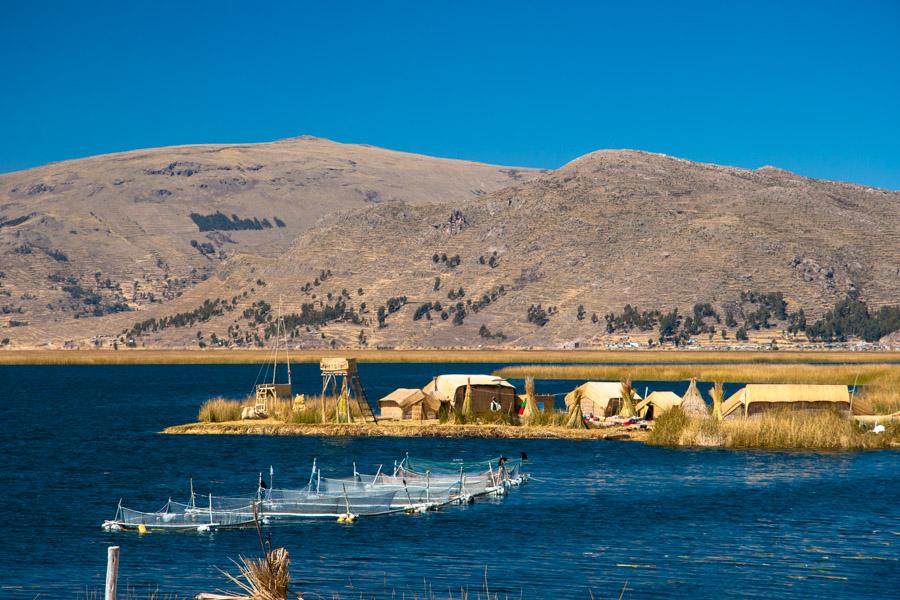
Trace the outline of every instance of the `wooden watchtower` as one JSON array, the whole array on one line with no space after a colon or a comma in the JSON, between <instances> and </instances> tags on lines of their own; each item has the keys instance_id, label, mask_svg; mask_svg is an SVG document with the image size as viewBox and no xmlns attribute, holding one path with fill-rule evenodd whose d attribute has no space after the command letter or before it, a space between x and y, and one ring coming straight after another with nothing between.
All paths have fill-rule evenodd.
<instances>
[{"instance_id":1,"label":"wooden watchtower","mask_svg":"<svg viewBox=\"0 0 900 600\"><path fill-rule=\"evenodd\" d=\"M335 397L345 389L347 390L348 400L346 410L346 415L338 415L339 420L345 417L348 422L352 422L352 413L351 406L355 403L365 422L376 423L377 421L369 403L359 377L356 359L348 358L324 358L319 361L322 378L322 416L324 422L325 418L326 395L330 389L330 397Z\"/></svg>"}]
</instances>

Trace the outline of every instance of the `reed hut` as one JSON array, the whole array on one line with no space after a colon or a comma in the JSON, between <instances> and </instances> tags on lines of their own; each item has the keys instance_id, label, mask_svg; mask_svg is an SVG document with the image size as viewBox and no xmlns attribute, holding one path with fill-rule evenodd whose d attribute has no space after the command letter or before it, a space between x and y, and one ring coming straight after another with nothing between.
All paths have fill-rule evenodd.
<instances>
[{"instance_id":1,"label":"reed hut","mask_svg":"<svg viewBox=\"0 0 900 600\"><path fill-rule=\"evenodd\" d=\"M491 412L500 412L506 414L517 414L519 403L515 387L503 378L489 375L458 375L453 374L437 376L423 388L423 392L441 403L447 402L455 408L461 409L464 403L467 387L471 388L471 398L472 412L475 414Z\"/></svg>"},{"instance_id":2,"label":"reed hut","mask_svg":"<svg viewBox=\"0 0 900 600\"><path fill-rule=\"evenodd\" d=\"M691 378L688 389L682 398L680 406L686 415L690 417L709 417L709 409L700 392L697 386L696 378Z\"/></svg>"},{"instance_id":3,"label":"reed hut","mask_svg":"<svg viewBox=\"0 0 900 600\"><path fill-rule=\"evenodd\" d=\"M437 419L440 408L440 402L418 389L398 388L378 401L381 419L392 420L416 420Z\"/></svg>"},{"instance_id":4,"label":"reed hut","mask_svg":"<svg viewBox=\"0 0 900 600\"><path fill-rule=\"evenodd\" d=\"M580 396L581 413L588 416L603 417L618 415L623 405L621 382L590 381L577 387L564 398L568 407L575 399L577 392ZM633 392L633 399L638 401L643 400L639 394Z\"/></svg>"},{"instance_id":5,"label":"reed hut","mask_svg":"<svg viewBox=\"0 0 900 600\"><path fill-rule=\"evenodd\" d=\"M681 404L682 398L672 391L654 391L643 400L636 405L636 410L639 417L649 420L653 420L673 408Z\"/></svg>"},{"instance_id":6,"label":"reed hut","mask_svg":"<svg viewBox=\"0 0 900 600\"><path fill-rule=\"evenodd\" d=\"M835 410L848 414L850 410L850 393L847 385L795 384L748 384L727 399L722 406L722 416L726 419L755 416L774 410L785 410L811 412L822 410Z\"/></svg>"}]
</instances>

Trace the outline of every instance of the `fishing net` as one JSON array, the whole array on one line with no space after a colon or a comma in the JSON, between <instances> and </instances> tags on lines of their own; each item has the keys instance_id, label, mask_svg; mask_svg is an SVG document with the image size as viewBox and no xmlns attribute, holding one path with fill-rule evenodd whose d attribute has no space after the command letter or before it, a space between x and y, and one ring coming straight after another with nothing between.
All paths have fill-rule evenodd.
<instances>
[{"instance_id":1,"label":"fishing net","mask_svg":"<svg viewBox=\"0 0 900 600\"><path fill-rule=\"evenodd\" d=\"M187 505L177 503L169 501L161 510L153 512L143 512L120 506L114 523L125 528L137 528L142 525L149 530L178 529L196 529L202 527L217 528L243 526L252 522L253 518L241 513L222 511L186 511Z\"/></svg>"},{"instance_id":2,"label":"fishing net","mask_svg":"<svg viewBox=\"0 0 900 600\"><path fill-rule=\"evenodd\" d=\"M276 517L280 515L297 516L339 515L349 512L358 515L372 515L390 511L397 491L381 491L370 493L361 493L357 490L337 493L317 493L306 490L273 489L269 491L261 506L261 513L267 517Z\"/></svg>"}]
</instances>

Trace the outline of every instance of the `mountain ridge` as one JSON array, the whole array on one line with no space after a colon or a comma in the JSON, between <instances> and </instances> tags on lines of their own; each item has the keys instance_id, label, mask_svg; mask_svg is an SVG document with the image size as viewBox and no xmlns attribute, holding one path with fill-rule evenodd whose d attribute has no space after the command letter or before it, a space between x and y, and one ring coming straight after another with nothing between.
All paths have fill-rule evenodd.
<instances>
[{"instance_id":1,"label":"mountain ridge","mask_svg":"<svg viewBox=\"0 0 900 600\"><path fill-rule=\"evenodd\" d=\"M678 308L687 316L695 304L712 303L721 319L725 311L751 312L737 300L748 292L781 292L790 308L818 316L849 293L880 307L900 297L900 193L840 182L811 179L775 168L748 169L708 164L637 150L598 150L550 172L423 156L302 136L265 144L237 146L197 145L94 157L34 178L33 170L0 176L0 256L4 257L5 323L0 338L10 336L10 346L71 345L128 343L135 323L196 312L205 300L227 300L229 308L182 326L140 332L134 344L155 347L210 345L209 334L233 344L264 341L265 320L253 323L262 303L307 318L295 333L295 345L341 347L365 344L399 347L537 346L595 345L654 337L654 331L605 331L605 316L629 305L658 312ZM752 334L758 339L790 341L785 320ZM124 169L131 182L112 195L94 187L115 186ZM345 314L318 323L319 314L334 310L339 297ZM731 341L737 328L715 324L717 343L723 328ZM88 243L72 241L85 226L91 226ZM27 207L35 215L15 225ZM537 319L535 306L554 312ZM421 309L439 302L442 309Z\"/></svg>"}]
</instances>

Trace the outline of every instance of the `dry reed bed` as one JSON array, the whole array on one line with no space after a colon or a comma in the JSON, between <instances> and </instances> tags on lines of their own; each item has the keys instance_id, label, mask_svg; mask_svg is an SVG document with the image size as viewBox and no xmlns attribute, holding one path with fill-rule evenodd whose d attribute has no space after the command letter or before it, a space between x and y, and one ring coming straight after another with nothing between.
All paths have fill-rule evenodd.
<instances>
[{"instance_id":1,"label":"dry reed bed","mask_svg":"<svg viewBox=\"0 0 900 600\"><path fill-rule=\"evenodd\" d=\"M637 365L619 366L597 365L525 365L502 368L494 373L499 376L507 378L520 378L528 376L544 379L599 380L622 380L626 378L644 381L684 381L693 377L706 382L757 383L858 384L865 386L860 395L854 399L854 414L884 414L900 410L900 365L872 364L833 364L821 365L799 364L792 365L776 364L734 364L730 365Z\"/></svg>"},{"instance_id":2,"label":"dry reed bed","mask_svg":"<svg viewBox=\"0 0 900 600\"><path fill-rule=\"evenodd\" d=\"M896 447L900 444L900 425L889 425L885 433L875 434L862 429L852 420L838 413L829 411L813 413L778 411L751 418L720 421L712 418L689 418L679 407L664 414L657 419L647 441L652 445L694 447L717 447L751 449L787 449L832 450L873 449Z\"/></svg>"},{"instance_id":3,"label":"dry reed bed","mask_svg":"<svg viewBox=\"0 0 900 600\"><path fill-rule=\"evenodd\" d=\"M321 357L351 357L363 362L483 362L588 363L595 362L645 364L672 362L770 363L795 362L875 363L900 361L900 352L794 351L699 351L649 350L612 351L598 350L441 350L431 349L409 350L316 350L291 351L293 362L318 362ZM269 360L270 349L245 349L233 350L211 349L122 349L112 350L0 350L0 364L12 365L45 364L74 365L129 364L236 364L261 363Z\"/></svg>"},{"instance_id":4,"label":"dry reed bed","mask_svg":"<svg viewBox=\"0 0 900 600\"><path fill-rule=\"evenodd\" d=\"M626 432L619 428L601 429L567 429L563 427L550 425L528 426L480 424L466 425L429 423L418 425L373 424L359 423L348 424L328 423L305 424L289 423L272 419L260 420L236 421L224 423L196 423L169 427L162 431L166 434L272 435L342 437L414 437L459 438L558 439L631 439L640 440L646 438L646 432Z\"/></svg>"},{"instance_id":5,"label":"dry reed bed","mask_svg":"<svg viewBox=\"0 0 900 600\"><path fill-rule=\"evenodd\" d=\"M336 409L337 399L331 397L326 404L323 417L321 396L307 397L302 408L295 408L291 400L281 399L274 401L269 401L269 417L280 422L298 424L307 424L336 422ZM255 397L249 397L243 400L226 399L218 397L206 401L202 404L198 414L198 421L204 423L217 423L239 421L244 407L251 407L256 404ZM362 416L355 404L350 404L351 414L355 419Z\"/></svg>"}]
</instances>

